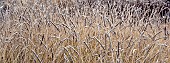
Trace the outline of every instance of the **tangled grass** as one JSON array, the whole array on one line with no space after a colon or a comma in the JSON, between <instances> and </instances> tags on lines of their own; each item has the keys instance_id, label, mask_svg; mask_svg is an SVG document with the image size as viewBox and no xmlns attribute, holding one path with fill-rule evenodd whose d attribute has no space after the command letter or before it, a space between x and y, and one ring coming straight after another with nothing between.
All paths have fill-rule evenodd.
<instances>
[{"instance_id":1,"label":"tangled grass","mask_svg":"<svg viewBox=\"0 0 170 63\"><path fill-rule=\"evenodd\" d=\"M4 4L5 5L1 11L0 20L1 18L0 25L0 63L166 63L170 62L170 37L169 39L170 28L168 12L164 12L169 10L168 5L161 1L149 2L143 0L142 2L131 2L123 0L62 0L6 0Z\"/></svg>"}]
</instances>

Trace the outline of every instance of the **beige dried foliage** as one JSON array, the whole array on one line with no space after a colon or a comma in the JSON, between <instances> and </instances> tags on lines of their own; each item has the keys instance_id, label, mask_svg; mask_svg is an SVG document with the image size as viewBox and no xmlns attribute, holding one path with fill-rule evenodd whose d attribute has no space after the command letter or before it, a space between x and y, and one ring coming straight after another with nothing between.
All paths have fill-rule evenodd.
<instances>
[{"instance_id":1,"label":"beige dried foliage","mask_svg":"<svg viewBox=\"0 0 170 63\"><path fill-rule=\"evenodd\" d=\"M165 20L160 14L160 7L158 6L154 9L151 10L150 5L144 5L149 3L144 0L139 0L142 2L131 1L131 3L127 2L129 0L101 0L97 1L89 0L44 0L6 0L5 4L7 4L9 8L0 16L1 21L0 26L0 63L166 63L170 62L170 49L169 45L170 37L169 33L170 31L170 23L167 17L167 21L165 24Z\"/></svg>"}]
</instances>

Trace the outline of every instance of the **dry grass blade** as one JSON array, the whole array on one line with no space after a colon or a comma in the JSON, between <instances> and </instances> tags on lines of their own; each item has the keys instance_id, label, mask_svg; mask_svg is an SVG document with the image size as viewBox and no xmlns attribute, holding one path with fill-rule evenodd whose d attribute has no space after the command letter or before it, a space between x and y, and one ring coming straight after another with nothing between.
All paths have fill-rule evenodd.
<instances>
[{"instance_id":1,"label":"dry grass blade","mask_svg":"<svg viewBox=\"0 0 170 63\"><path fill-rule=\"evenodd\" d=\"M38 59L39 63L43 63L35 52L34 50L31 50L35 57Z\"/></svg>"}]
</instances>

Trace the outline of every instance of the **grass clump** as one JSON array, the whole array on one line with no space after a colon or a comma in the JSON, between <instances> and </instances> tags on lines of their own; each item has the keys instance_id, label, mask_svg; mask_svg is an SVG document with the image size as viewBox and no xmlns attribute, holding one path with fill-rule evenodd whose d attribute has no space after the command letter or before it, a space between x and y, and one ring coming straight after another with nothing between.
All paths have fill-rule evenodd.
<instances>
[{"instance_id":1,"label":"grass clump","mask_svg":"<svg viewBox=\"0 0 170 63\"><path fill-rule=\"evenodd\" d=\"M86 1L78 0L15 0L9 1L11 0L6 0L4 4L6 9L2 8L1 11L0 20L0 63L166 63L170 62L170 58L169 35L170 30L169 15L168 16L169 11L169 7L167 1L139 1L117 0L84 0Z\"/></svg>"}]
</instances>

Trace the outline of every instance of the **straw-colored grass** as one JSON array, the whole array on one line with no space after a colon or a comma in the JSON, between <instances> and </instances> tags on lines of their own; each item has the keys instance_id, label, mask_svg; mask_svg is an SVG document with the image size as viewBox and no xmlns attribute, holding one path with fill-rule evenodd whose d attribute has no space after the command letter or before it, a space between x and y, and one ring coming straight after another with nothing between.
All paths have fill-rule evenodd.
<instances>
[{"instance_id":1,"label":"straw-colored grass","mask_svg":"<svg viewBox=\"0 0 170 63\"><path fill-rule=\"evenodd\" d=\"M0 63L170 63L170 40L169 36L170 30L169 18L162 18L164 17L169 17L160 15L161 11L158 9L167 7L162 4L157 2L158 6L154 9L150 9L150 3L138 2L130 2L121 0L97 1L90 0L89 2L78 2L75 0L8 0L4 3L9 7L1 13L0 18L1 19L0 24ZM163 20L167 20L167 22L163 24Z\"/></svg>"}]
</instances>

